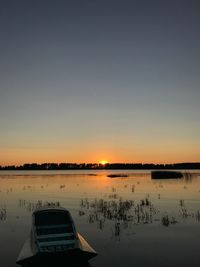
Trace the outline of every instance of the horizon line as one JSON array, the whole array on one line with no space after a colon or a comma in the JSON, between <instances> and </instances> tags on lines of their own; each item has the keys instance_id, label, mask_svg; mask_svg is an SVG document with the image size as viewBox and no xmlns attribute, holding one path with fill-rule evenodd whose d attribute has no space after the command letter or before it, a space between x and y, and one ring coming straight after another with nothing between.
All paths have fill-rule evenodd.
<instances>
[{"instance_id":1,"label":"horizon line","mask_svg":"<svg viewBox=\"0 0 200 267\"><path fill-rule=\"evenodd\" d=\"M40 166L45 165L58 165L58 167L63 164L70 165L79 165L77 166L86 165L84 166L91 165L103 166L116 165L153 165L157 166L160 165L164 166L171 165L196 164L200 164L200 162L195 162L185 161L183 162L164 163L163 163L141 162L108 162L104 164L103 164L100 162L79 162L81 163L75 162L44 162L40 163L34 162L28 162L21 164L0 164L1 169L2 168L9 167L13 167L17 168L24 167L27 165L36 165Z\"/></svg>"}]
</instances>

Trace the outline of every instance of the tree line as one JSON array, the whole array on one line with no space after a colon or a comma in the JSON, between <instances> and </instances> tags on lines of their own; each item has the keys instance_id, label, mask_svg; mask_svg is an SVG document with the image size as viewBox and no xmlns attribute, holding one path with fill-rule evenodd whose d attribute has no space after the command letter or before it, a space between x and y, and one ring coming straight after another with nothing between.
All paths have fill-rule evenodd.
<instances>
[{"instance_id":1,"label":"tree line","mask_svg":"<svg viewBox=\"0 0 200 267\"><path fill-rule=\"evenodd\" d=\"M109 163L105 164L95 163L44 163L40 164L36 163L28 163L18 166L13 165L9 166L0 166L0 170L81 170L88 170L92 169L96 170L101 169L111 169L115 170L119 169L132 170L141 170L168 169L200 169L200 163L196 162L197 163L181 163L167 164L139 163Z\"/></svg>"}]
</instances>

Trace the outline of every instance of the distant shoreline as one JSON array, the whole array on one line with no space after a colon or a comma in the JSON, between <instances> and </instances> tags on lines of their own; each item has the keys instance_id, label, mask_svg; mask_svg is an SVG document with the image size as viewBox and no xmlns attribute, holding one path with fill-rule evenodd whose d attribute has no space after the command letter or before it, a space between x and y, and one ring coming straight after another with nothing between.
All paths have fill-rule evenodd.
<instances>
[{"instance_id":1,"label":"distant shoreline","mask_svg":"<svg viewBox=\"0 0 200 267\"><path fill-rule=\"evenodd\" d=\"M43 171L48 170L176 170L185 170L200 169L200 165L199 161L194 163L185 163L163 164L158 164L144 163L146 164L138 163L109 163L105 164L95 163L46 163L39 164L35 163L29 163L19 166L0 166L0 171L11 170L32 170L30 171L37 170Z\"/></svg>"}]
</instances>

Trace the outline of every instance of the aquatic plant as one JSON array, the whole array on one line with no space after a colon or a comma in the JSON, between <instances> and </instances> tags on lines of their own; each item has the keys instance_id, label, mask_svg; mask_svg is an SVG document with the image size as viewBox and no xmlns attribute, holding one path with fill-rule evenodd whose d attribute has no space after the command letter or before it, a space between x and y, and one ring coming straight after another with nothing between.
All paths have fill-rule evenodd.
<instances>
[{"instance_id":1,"label":"aquatic plant","mask_svg":"<svg viewBox=\"0 0 200 267\"><path fill-rule=\"evenodd\" d=\"M90 200L86 199L81 199L79 214L79 216L87 215L88 221L90 223L97 223L99 229L103 229L106 220L110 221L114 223L114 228L113 232L115 236L119 235L121 231L121 227L127 228L128 223L139 224L147 224L153 222L153 216L159 212L156 210L149 199L147 198L141 200L137 203L132 200L124 200L121 198L118 200L108 200L100 199Z\"/></svg>"},{"instance_id":2,"label":"aquatic plant","mask_svg":"<svg viewBox=\"0 0 200 267\"><path fill-rule=\"evenodd\" d=\"M200 213L199 209L196 213L196 219L199 223L200 221Z\"/></svg>"},{"instance_id":3,"label":"aquatic plant","mask_svg":"<svg viewBox=\"0 0 200 267\"><path fill-rule=\"evenodd\" d=\"M19 207L21 208L25 208L28 212L32 212L37 209L43 207L57 207L55 206L59 207L60 206L60 202L59 201L53 202L39 200L35 202L27 201L24 199L19 199Z\"/></svg>"},{"instance_id":4,"label":"aquatic plant","mask_svg":"<svg viewBox=\"0 0 200 267\"><path fill-rule=\"evenodd\" d=\"M170 223L168 215L166 215L162 217L162 224L167 227L168 227Z\"/></svg>"},{"instance_id":5,"label":"aquatic plant","mask_svg":"<svg viewBox=\"0 0 200 267\"><path fill-rule=\"evenodd\" d=\"M6 208L2 208L1 210L0 208L0 221L5 221L7 218L7 209Z\"/></svg>"}]
</instances>

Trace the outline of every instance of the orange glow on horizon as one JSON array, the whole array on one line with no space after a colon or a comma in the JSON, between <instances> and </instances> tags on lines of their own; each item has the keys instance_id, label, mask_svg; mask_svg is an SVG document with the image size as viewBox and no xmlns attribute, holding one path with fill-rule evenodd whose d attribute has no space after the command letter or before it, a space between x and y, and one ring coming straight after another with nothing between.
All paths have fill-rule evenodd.
<instances>
[{"instance_id":1,"label":"orange glow on horizon","mask_svg":"<svg viewBox=\"0 0 200 267\"><path fill-rule=\"evenodd\" d=\"M104 165L108 163L108 161L106 160L100 160L99 163L100 164Z\"/></svg>"},{"instance_id":2,"label":"orange glow on horizon","mask_svg":"<svg viewBox=\"0 0 200 267\"><path fill-rule=\"evenodd\" d=\"M63 149L51 148L46 149L42 147L29 149L25 148L9 148L11 149L2 148L0 152L0 166L15 165L22 165L26 163L36 163L40 164L45 163L63 163L67 162L76 163L98 163L104 165L108 163L147 163L162 164L188 162L199 162L199 152L196 145L192 146L179 147L177 143L177 146L173 145L173 151L170 146L166 147L156 148L153 151L152 148L146 149L134 150L134 152L122 148L113 150L105 149L103 152L99 149L93 150L95 149L82 150L78 154L80 148ZM178 152L174 154L174 148Z\"/></svg>"}]
</instances>

